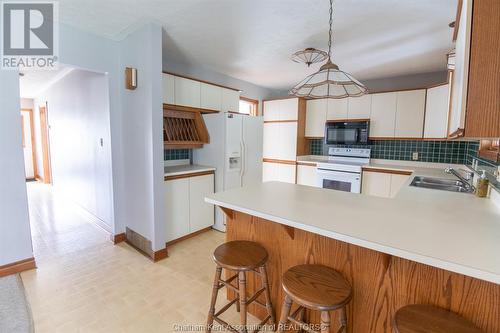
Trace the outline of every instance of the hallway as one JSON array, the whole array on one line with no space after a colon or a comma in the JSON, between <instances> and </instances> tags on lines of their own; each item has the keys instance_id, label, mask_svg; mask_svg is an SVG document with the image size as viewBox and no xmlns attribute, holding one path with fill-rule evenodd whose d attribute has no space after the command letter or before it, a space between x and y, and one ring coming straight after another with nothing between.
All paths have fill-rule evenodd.
<instances>
[{"instance_id":1,"label":"hallway","mask_svg":"<svg viewBox=\"0 0 500 333\"><path fill-rule=\"evenodd\" d=\"M214 231L208 232L169 248L169 258L157 263L152 262L125 243L114 246L108 239L108 234L92 223L92 216L59 195L52 194L48 186L36 183L28 183L29 207L33 238L34 252L38 269L21 273L32 310L36 332L174 332L174 325L204 325L206 318L215 266L210 256L216 246L224 241L224 234ZM239 318L237 312L228 313L228 321Z\"/></svg>"}]
</instances>

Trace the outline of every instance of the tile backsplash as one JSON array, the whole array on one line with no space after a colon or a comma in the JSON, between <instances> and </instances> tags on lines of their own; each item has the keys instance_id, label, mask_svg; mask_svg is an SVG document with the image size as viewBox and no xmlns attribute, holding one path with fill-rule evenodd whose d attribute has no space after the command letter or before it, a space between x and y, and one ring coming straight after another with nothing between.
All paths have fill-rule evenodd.
<instances>
[{"instance_id":1,"label":"tile backsplash","mask_svg":"<svg viewBox=\"0 0 500 333\"><path fill-rule=\"evenodd\" d=\"M165 149L164 152L164 160L166 161L171 160L175 160L190 159L190 154L191 150L189 149Z\"/></svg>"},{"instance_id":2,"label":"tile backsplash","mask_svg":"<svg viewBox=\"0 0 500 333\"><path fill-rule=\"evenodd\" d=\"M363 148L371 148L371 157L375 159L405 160L412 161L413 153L418 153L418 161L438 163L467 164L472 165L472 158L477 158L477 152L479 148L479 141L433 141L411 140L375 140L366 145L356 145L356 147ZM326 154L329 146L325 145L322 139L314 139L310 141L310 150L312 155L321 155ZM332 145L332 147L355 147L351 145Z\"/></svg>"}]
</instances>

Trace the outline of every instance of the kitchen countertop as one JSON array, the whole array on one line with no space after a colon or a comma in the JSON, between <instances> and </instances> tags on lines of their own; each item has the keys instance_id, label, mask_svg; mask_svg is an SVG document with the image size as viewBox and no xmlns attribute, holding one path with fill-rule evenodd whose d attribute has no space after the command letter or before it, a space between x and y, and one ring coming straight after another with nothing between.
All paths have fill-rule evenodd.
<instances>
[{"instance_id":1,"label":"kitchen countertop","mask_svg":"<svg viewBox=\"0 0 500 333\"><path fill-rule=\"evenodd\" d=\"M193 164L190 164L186 165L164 166L164 176L173 176L203 172L208 171L212 171L217 170L213 167L205 166Z\"/></svg>"},{"instance_id":2,"label":"kitchen countertop","mask_svg":"<svg viewBox=\"0 0 500 333\"><path fill-rule=\"evenodd\" d=\"M500 209L490 200L478 198L470 194L449 192L408 186L412 176L394 198L384 198L285 183L273 182L263 183L210 195L206 198L207 202L279 223L399 257L495 283L500 285ZM442 169L434 168L413 168L404 166L413 172L413 176L426 176L442 178L454 178Z\"/></svg>"}]
</instances>

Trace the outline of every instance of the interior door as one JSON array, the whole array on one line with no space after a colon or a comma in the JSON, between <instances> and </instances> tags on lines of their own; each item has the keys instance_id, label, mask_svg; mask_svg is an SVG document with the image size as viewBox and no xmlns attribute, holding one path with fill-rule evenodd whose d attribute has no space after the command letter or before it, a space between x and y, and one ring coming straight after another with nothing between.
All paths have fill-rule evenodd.
<instances>
[{"instance_id":1,"label":"interior door","mask_svg":"<svg viewBox=\"0 0 500 333\"><path fill-rule=\"evenodd\" d=\"M248 185L262 182L262 169L263 147L263 117L246 116L242 116L243 120L243 154L242 152L243 159L242 186L246 186Z\"/></svg>"},{"instance_id":2,"label":"interior door","mask_svg":"<svg viewBox=\"0 0 500 333\"><path fill-rule=\"evenodd\" d=\"M225 170L224 189L227 190L233 188L237 188L242 186L242 175L243 159L242 152L243 148L242 135L242 128L243 124L242 115L227 113L225 120L226 142L225 165Z\"/></svg>"},{"instance_id":3,"label":"interior door","mask_svg":"<svg viewBox=\"0 0 500 333\"><path fill-rule=\"evenodd\" d=\"M35 179L35 164L33 147L33 143L32 114L32 110L21 110L22 139L22 143L24 156L25 166L25 173L26 179Z\"/></svg>"}]
</instances>

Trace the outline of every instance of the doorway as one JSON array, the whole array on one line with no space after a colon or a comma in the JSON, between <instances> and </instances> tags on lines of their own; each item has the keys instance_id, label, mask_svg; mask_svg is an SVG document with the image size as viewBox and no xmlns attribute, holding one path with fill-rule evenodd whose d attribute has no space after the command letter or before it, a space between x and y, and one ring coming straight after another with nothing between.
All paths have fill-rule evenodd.
<instances>
[{"instance_id":1,"label":"doorway","mask_svg":"<svg viewBox=\"0 0 500 333\"><path fill-rule=\"evenodd\" d=\"M110 127L108 75L61 65L57 71L25 72L20 79L21 117L24 131L23 138L26 174L29 181L27 185L30 219L35 257L61 250L61 241L76 248L84 248L108 240L114 223Z\"/></svg>"}]
</instances>

